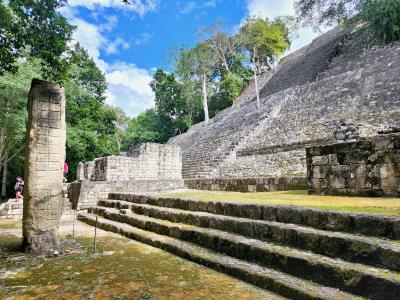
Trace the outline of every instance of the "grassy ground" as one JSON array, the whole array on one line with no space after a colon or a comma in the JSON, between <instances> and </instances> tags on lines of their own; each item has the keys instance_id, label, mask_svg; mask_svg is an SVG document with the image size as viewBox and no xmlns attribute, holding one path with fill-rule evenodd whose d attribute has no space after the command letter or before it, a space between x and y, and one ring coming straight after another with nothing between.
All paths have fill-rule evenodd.
<instances>
[{"instance_id":1,"label":"grassy ground","mask_svg":"<svg viewBox=\"0 0 400 300\"><path fill-rule=\"evenodd\" d=\"M379 198L357 197L331 196L308 195L307 191L299 190L295 191L275 192L245 193L233 192L212 191L192 190L183 190L179 191L159 194L165 197L181 197L208 201L212 200L225 201L229 201L245 203L252 203L292 205L303 206L329 210L360 212L377 214L400 215L400 198Z\"/></svg>"},{"instance_id":2,"label":"grassy ground","mask_svg":"<svg viewBox=\"0 0 400 300\"><path fill-rule=\"evenodd\" d=\"M46 259L25 255L19 251L20 241L20 224L15 222L0 222L0 299L135 299L139 300L168 299L282 299L277 296L264 291L235 279L179 258L161 250L126 239L117 235L99 230L99 237L97 242L98 254L92 254L92 244L93 228L80 223L77 229L76 240L84 247L79 251L71 252L65 255ZM64 234L72 229L69 224L68 229L64 230Z\"/></svg>"}]
</instances>

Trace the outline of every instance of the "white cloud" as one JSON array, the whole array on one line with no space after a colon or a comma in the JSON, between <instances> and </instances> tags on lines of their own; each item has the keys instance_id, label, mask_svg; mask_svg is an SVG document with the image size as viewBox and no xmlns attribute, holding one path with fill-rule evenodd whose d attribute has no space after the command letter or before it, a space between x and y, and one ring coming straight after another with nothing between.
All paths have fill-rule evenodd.
<instances>
[{"instance_id":1,"label":"white cloud","mask_svg":"<svg viewBox=\"0 0 400 300\"><path fill-rule=\"evenodd\" d=\"M115 15L110 15L112 16L107 16L105 17L106 21L106 23L102 24L100 30L103 31L107 31L109 32L113 30L116 26L118 22L118 17Z\"/></svg>"},{"instance_id":2,"label":"white cloud","mask_svg":"<svg viewBox=\"0 0 400 300\"><path fill-rule=\"evenodd\" d=\"M221 3L221 0L209 0L205 1L201 1L201 3L198 3L199 1L197 3L194 1L187 1L183 4L180 2L178 2L178 5L180 14L188 14L197 9L206 8L215 8L220 1Z\"/></svg>"},{"instance_id":3,"label":"white cloud","mask_svg":"<svg viewBox=\"0 0 400 300\"><path fill-rule=\"evenodd\" d=\"M196 3L194 1L190 1L188 2L180 9L180 13L183 14L187 14L193 11L196 7Z\"/></svg>"},{"instance_id":4,"label":"white cloud","mask_svg":"<svg viewBox=\"0 0 400 300\"><path fill-rule=\"evenodd\" d=\"M73 7L76 6L80 6L85 7L91 10L94 10L102 7L109 8L121 8L132 11L136 13L141 17L145 15L146 13L151 12L157 10L158 6L159 6L160 0L137 0L131 1L130 5L123 4L121 0L68 0L68 4Z\"/></svg>"},{"instance_id":5,"label":"white cloud","mask_svg":"<svg viewBox=\"0 0 400 300\"><path fill-rule=\"evenodd\" d=\"M279 16L295 15L294 4L294 0L278 0L280 1L272 0L247 0L247 9L249 16L253 16L266 18L272 19ZM291 45L290 52L292 52L308 44L315 38L321 34L320 32L316 32L311 28L305 27L298 30L298 36L293 40ZM324 32L330 28L322 28L321 31Z\"/></svg>"},{"instance_id":6,"label":"white cloud","mask_svg":"<svg viewBox=\"0 0 400 300\"><path fill-rule=\"evenodd\" d=\"M278 0L280 1L272 0L247 0L247 9L250 16L274 18L278 16L287 15L294 15L294 11L293 0Z\"/></svg>"},{"instance_id":7,"label":"white cloud","mask_svg":"<svg viewBox=\"0 0 400 300\"><path fill-rule=\"evenodd\" d=\"M221 1L219 0L208 0L210 1L206 1L203 6L206 7L216 7L217 3Z\"/></svg>"},{"instance_id":8,"label":"white cloud","mask_svg":"<svg viewBox=\"0 0 400 300\"><path fill-rule=\"evenodd\" d=\"M123 62L120 62L109 65L108 71L106 77L108 85L107 102L109 104L124 108L128 115L134 116L145 110L153 105L154 94L149 85L152 79L150 71L136 67L137 66Z\"/></svg>"},{"instance_id":9,"label":"white cloud","mask_svg":"<svg viewBox=\"0 0 400 300\"><path fill-rule=\"evenodd\" d=\"M145 33L142 33L140 37L135 39L134 42L135 45L138 46L145 44L151 39L152 35L152 34L148 32L143 32Z\"/></svg>"},{"instance_id":10,"label":"white cloud","mask_svg":"<svg viewBox=\"0 0 400 300\"><path fill-rule=\"evenodd\" d=\"M105 46L105 51L108 55L113 54L117 54L118 52L118 48L121 47L125 50L129 48L130 46L123 38L119 37L117 37L114 41L107 43L106 48Z\"/></svg>"},{"instance_id":11,"label":"white cloud","mask_svg":"<svg viewBox=\"0 0 400 300\"><path fill-rule=\"evenodd\" d=\"M127 49L129 46L121 36L112 41L108 40L103 34L116 26L116 19L112 16L106 18L107 22L104 24L92 24L77 17L76 11L72 8L68 7L67 9L62 10L63 15L69 19L70 23L76 25L77 29L73 35L73 39L81 44L88 52L91 58L95 61L97 65L105 74L108 85L108 89L106 93L106 103L112 105L120 107L132 118L153 105L154 95L149 85L152 78L151 71L140 68L133 64L129 64L125 62L116 62L114 63L106 62L101 56L102 49L106 54L115 54L120 48ZM148 33L137 39L144 43L152 36Z\"/></svg>"},{"instance_id":12,"label":"white cloud","mask_svg":"<svg viewBox=\"0 0 400 300\"><path fill-rule=\"evenodd\" d=\"M108 42L107 40L101 33L98 26L87 22L81 19L73 17L75 18L70 19L71 24L76 25L77 29L73 35L73 39L78 42L87 50L89 54L99 66L104 71L104 62L100 60L100 49L104 47Z\"/></svg>"}]
</instances>

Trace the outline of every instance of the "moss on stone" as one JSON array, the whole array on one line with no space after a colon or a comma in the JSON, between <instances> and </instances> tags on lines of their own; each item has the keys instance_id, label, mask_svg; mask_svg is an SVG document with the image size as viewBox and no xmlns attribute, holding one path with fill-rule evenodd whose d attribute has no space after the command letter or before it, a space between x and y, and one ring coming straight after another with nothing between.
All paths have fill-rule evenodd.
<instances>
[{"instance_id":1,"label":"moss on stone","mask_svg":"<svg viewBox=\"0 0 400 300\"><path fill-rule=\"evenodd\" d=\"M76 299L88 298L99 299L280 299L280 297L239 281L230 277L192 263L157 249L114 235L100 236L97 241L98 253L92 254L92 238L87 234L77 236L77 240L83 247L83 251L45 259L26 256L17 249L22 239L14 234L3 234L3 229L18 226L16 222L0 222L0 237L1 241L0 256L0 274L10 273L6 277L1 279L0 298L21 298Z\"/></svg>"},{"instance_id":2,"label":"moss on stone","mask_svg":"<svg viewBox=\"0 0 400 300\"><path fill-rule=\"evenodd\" d=\"M361 197L332 196L308 195L307 191L301 190L278 192L244 193L234 192L215 191L195 190L184 190L172 193L159 193L163 197L180 197L208 201L212 200L240 202L243 203L255 203L277 205L294 205L329 210L356 212L389 215L400 215L400 198L383 198Z\"/></svg>"}]
</instances>

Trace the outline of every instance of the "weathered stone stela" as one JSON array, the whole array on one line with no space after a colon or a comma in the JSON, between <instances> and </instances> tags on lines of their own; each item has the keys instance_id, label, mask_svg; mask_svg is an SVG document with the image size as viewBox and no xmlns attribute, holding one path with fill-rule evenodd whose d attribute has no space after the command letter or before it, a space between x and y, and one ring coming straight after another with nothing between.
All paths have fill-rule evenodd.
<instances>
[{"instance_id":1,"label":"weathered stone stela","mask_svg":"<svg viewBox=\"0 0 400 300\"><path fill-rule=\"evenodd\" d=\"M62 195L63 177L63 164L65 157L66 127L65 118L65 98L64 89L55 83L33 79L28 102L28 120L26 142L25 167L25 185L23 215L23 244L25 249L35 252L52 252L59 248L58 228L62 211L63 199Z\"/></svg>"}]
</instances>

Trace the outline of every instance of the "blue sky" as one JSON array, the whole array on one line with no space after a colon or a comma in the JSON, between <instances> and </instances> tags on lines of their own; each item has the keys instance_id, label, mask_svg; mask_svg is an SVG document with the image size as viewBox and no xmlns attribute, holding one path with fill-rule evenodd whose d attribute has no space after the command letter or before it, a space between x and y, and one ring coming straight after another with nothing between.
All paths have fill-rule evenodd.
<instances>
[{"instance_id":1,"label":"blue sky","mask_svg":"<svg viewBox=\"0 0 400 300\"><path fill-rule=\"evenodd\" d=\"M195 33L198 28L208 26L217 21L221 22L226 32L234 32L248 15L272 18L281 15L294 15L293 0L184 0L177 1L169 0L131 0L132 4L128 6L121 4L122 0L68 0L69 6L62 8L62 14L68 18L71 23L77 25L77 30L74 35L74 40L79 42L86 48L101 70L105 73L109 88L107 92L107 103L124 109L128 116L133 117L153 105L154 96L149 86L153 71L159 67L168 70L172 69L168 58L168 50L175 46L185 45L193 45L196 41ZM308 43L318 35L310 29L301 29L298 37L293 43L291 51L295 50Z\"/></svg>"}]
</instances>

